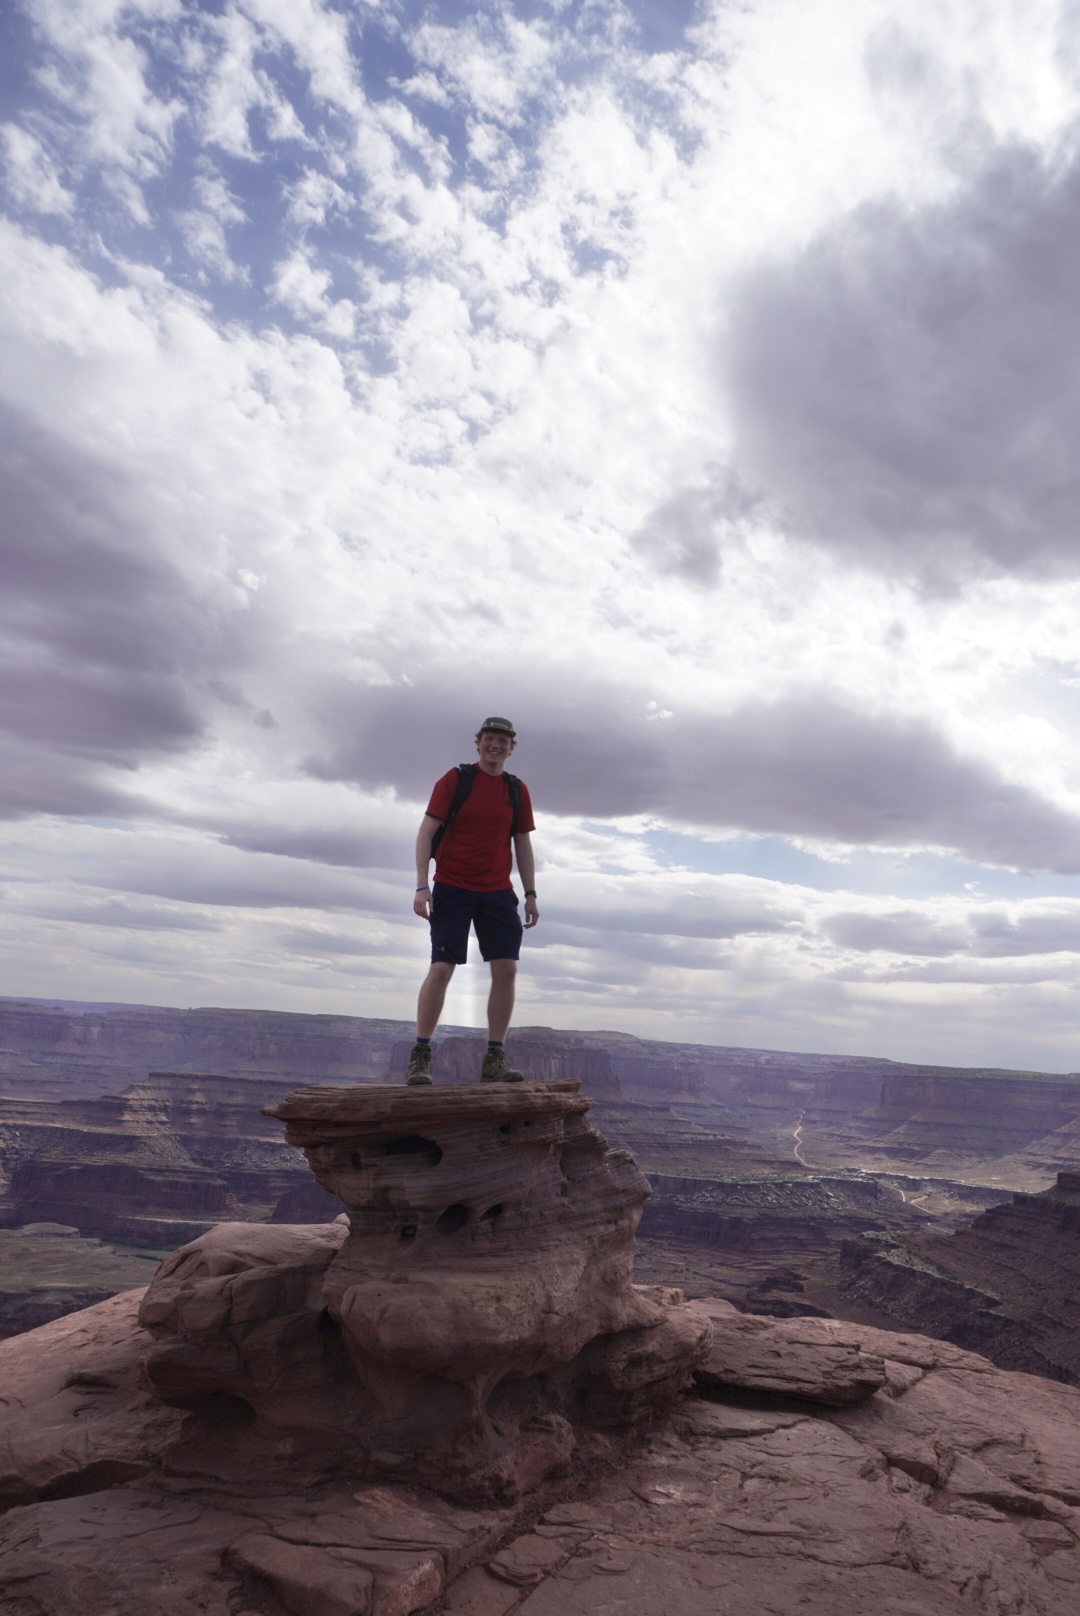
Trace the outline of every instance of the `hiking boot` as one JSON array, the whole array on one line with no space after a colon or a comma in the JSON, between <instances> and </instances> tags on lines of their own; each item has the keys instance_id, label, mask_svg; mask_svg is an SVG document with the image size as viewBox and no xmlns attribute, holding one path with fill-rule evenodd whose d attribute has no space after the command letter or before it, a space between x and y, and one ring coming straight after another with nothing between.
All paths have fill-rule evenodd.
<instances>
[{"instance_id":1,"label":"hiking boot","mask_svg":"<svg viewBox=\"0 0 1080 1616\"><path fill-rule=\"evenodd\" d=\"M488 1050L483 1059L481 1071L481 1082L520 1082L524 1080L524 1074L510 1066L504 1049L500 1047Z\"/></svg>"},{"instance_id":2,"label":"hiking boot","mask_svg":"<svg viewBox=\"0 0 1080 1616\"><path fill-rule=\"evenodd\" d=\"M416 1043L410 1053L406 1073L406 1084L415 1086L432 1084L431 1070L432 1052L431 1045Z\"/></svg>"}]
</instances>

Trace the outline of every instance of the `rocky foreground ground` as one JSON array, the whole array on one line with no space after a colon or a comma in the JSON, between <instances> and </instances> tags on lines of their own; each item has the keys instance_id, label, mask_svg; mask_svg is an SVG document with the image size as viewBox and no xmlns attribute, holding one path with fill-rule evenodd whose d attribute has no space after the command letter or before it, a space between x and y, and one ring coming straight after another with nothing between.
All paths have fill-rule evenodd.
<instances>
[{"instance_id":1,"label":"rocky foreground ground","mask_svg":"<svg viewBox=\"0 0 1080 1616\"><path fill-rule=\"evenodd\" d=\"M667 1418L630 1438L612 1431L563 1473L506 1507L469 1508L406 1485L335 1483L292 1462L251 1474L213 1474L195 1417L153 1397L139 1368L154 1341L135 1322L142 1293L134 1291L0 1345L0 1484L8 1510L0 1521L0 1595L10 1616L369 1616L403 1616L429 1608L464 1616L597 1616L789 1615L802 1609L853 1616L969 1616L973 1612L1073 1616L1080 1604L1080 1391L994 1367L947 1344L827 1321L754 1319L712 1303L713 1346L695 1381Z\"/></svg>"},{"instance_id":2,"label":"rocky foreground ground","mask_svg":"<svg viewBox=\"0 0 1080 1616\"><path fill-rule=\"evenodd\" d=\"M325 1226L221 1224L166 1260L151 1283L0 1344L0 1605L6 1616L451 1616L655 1616L784 1616L803 1609L843 1616L955 1616L972 1612L1073 1616L1080 1604L1080 1389L1004 1370L950 1344L827 1319L762 1317L631 1281L634 1229L648 1187L631 1155L593 1132L576 1082L417 1091L304 1089L274 1109L343 1214Z\"/></svg>"}]
</instances>

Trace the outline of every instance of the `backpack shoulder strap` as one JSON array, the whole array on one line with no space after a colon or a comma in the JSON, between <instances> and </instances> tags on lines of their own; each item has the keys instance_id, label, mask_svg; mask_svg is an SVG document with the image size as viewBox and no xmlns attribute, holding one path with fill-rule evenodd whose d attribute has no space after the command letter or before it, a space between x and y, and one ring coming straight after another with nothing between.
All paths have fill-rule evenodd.
<instances>
[{"instance_id":1,"label":"backpack shoulder strap","mask_svg":"<svg viewBox=\"0 0 1080 1616\"><path fill-rule=\"evenodd\" d=\"M504 778L507 783L512 812L511 837L517 834L521 797L521 783L520 778L504 770Z\"/></svg>"},{"instance_id":2,"label":"backpack shoulder strap","mask_svg":"<svg viewBox=\"0 0 1080 1616\"><path fill-rule=\"evenodd\" d=\"M471 762L456 766L458 777L447 819L443 824L438 826L433 835L432 842L432 855L436 853L445 833L453 828L457 815L470 793L479 765Z\"/></svg>"},{"instance_id":3,"label":"backpack shoulder strap","mask_svg":"<svg viewBox=\"0 0 1080 1616\"><path fill-rule=\"evenodd\" d=\"M470 793L479 765L475 763L466 763L457 766L458 779L448 818L453 819L457 814Z\"/></svg>"}]
</instances>

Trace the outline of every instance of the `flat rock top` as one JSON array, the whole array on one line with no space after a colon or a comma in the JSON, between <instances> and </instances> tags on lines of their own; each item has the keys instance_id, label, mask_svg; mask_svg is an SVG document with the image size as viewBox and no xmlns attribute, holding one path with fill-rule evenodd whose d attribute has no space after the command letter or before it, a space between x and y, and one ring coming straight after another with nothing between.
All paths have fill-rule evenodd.
<instances>
[{"instance_id":1,"label":"flat rock top","mask_svg":"<svg viewBox=\"0 0 1080 1616\"><path fill-rule=\"evenodd\" d=\"M498 1122L542 1115L580 1115L592 1107L592 1098L581 1093L579 1080L503 1084L487 1083L409 1087L401 1084L366 1084L343 1087L319 1085L298 1089L276 1105L264 1109L264 1115L295 1122L360 1124L366 1127L435 1126L445 1124Z\"/></svg>"}]
</instances>

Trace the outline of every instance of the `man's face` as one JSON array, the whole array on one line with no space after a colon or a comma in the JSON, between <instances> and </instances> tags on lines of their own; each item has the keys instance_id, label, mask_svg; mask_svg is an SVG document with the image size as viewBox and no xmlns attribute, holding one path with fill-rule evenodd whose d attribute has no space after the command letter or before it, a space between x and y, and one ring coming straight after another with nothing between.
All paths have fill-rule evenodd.
<instances>
[{"instance_id":1,"label":"man's face","mask_svg":"<svg viewBox=\"0 0 1080 1616\"><path fill-rule=\"evenodd\" d=\"M486 730L481 733L477 748L481 761L490 768L502 768L511 752L513 741L512 737L504 732Z\"/></svg>"}]
</instances>

